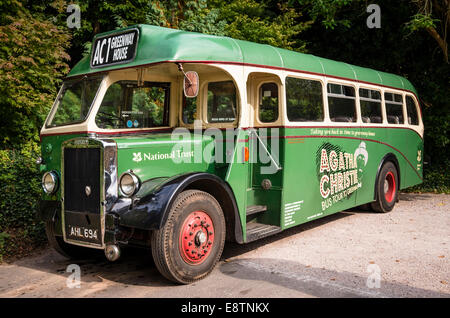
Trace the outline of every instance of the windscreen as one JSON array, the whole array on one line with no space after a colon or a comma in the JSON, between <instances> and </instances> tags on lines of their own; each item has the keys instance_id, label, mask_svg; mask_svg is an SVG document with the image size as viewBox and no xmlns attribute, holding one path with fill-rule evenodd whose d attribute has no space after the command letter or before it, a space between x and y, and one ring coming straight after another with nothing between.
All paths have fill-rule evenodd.
<instances>
[{"instance_id":1,"label":"windscreen","mask_svg":"<svg viewBox=\"0 0 450 318\"><path fill-rule=\"evenodd\" d=\"M97 92L102 79L102 77L96 77L86 78L81 79L65 81L55 106L56 110L53 116L47 126L52 127L74 124L79 123L85 120Z\"/></svg>"},{"instance_id":2,"label":"windscreen","mask_svg":"<svg viewBox=\"0 0 450 318\"><path fill-rule=\"evenodd\" d=\"M95 122L99 128L108 129L150 128L155 127L168 126L169 110L170 83L154 82L146 82L138 86L137 81L118 81L109 86L96 116Z\"/></svg>"}]
</instances>

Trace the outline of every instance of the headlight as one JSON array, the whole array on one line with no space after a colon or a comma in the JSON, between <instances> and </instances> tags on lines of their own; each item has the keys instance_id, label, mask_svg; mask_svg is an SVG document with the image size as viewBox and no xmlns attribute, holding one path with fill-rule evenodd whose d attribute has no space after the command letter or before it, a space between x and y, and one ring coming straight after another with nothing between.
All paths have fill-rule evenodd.
<instances>
[{"instance_id":1,"label":"headlight","mask_svg":"<svg viewBox=\"0 0 450 318\"><path fill-rule=\"evenodd\" d=\"M57 174L53 171L44 173L42 179L42 187L45 193L49 194L53 194L57 190L58 186L58 178Z\"/></svg>"},{"instance_id":2,"label":"headlight","mask_svg":"<svg viewBox=\"0 0 450 318\"><path fill-rule=\"evenodd\" d=\"M124 196L129 197L136 193L139 188L140 184L138 177L131 172L124 172L120 178L119 185L121 191Z\"/></svg>"}]
</instances>

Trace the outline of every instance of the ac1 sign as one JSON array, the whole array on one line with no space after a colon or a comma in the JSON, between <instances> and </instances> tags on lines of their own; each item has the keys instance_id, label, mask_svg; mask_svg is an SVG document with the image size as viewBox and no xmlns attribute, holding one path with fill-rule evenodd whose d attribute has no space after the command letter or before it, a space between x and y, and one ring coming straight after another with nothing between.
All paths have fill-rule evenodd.
<instances>
[{"instance_id":1,"label":"ac1 sign","mask_svg":"<svg viewBox=\"0 0 450 318\"><path fill-rule=\"evenodd\" d=\"M93 49L91 55L91 67L93 68L125 63L132 61L135 57L139 33L137 29L132 29L118 34L114 34L95 39Z\"/></svg>"}]
</instances>

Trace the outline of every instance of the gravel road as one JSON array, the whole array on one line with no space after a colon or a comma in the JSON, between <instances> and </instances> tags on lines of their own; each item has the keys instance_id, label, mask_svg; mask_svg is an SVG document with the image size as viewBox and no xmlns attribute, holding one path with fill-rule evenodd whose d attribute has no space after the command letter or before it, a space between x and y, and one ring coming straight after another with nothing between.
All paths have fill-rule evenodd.
<instances>
[{"instance_id":1,"label":"gravel road","mask_svg":"<svg viewBox=\"0 0 450 318\"><path fill-rule=\"evenodd\" d=\"M153 263L150 253L142 250L126 250L122 258L116 263L109 263L104 259L76 261L81 271L81 283L73 288L68 288L67 281L73 274L66 271L71 262L50 249L12 263L0 265L0 297L226 297L429 297L450 297L450 195L420 194L401 194L400 201L392 212L387 214L377 214L359 210L346 211L290 229L278 235L245 245L226 244L222 259L210 276L199 282L185 286L172 284L160 276Z\"/></svg>"}]
</instances>

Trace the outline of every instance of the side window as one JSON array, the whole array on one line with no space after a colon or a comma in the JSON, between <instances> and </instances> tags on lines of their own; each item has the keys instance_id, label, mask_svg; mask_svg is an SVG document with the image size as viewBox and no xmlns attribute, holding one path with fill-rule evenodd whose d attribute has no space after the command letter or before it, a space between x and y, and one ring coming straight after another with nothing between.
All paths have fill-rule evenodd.
<instances>
[{"instance_id":1,"label":"side window","mask_svg":"<svg viewBox=\"0 0 450 318\"><path fill-rule=\"evenodd\" d=\"M382 108L381 95L379 91L361 88L359 90L359 95L361 111L361 115L363 123L383 123L382 116Z\"/></svg>"},{"instance_id":2,"label":"side window","mask_svg":"<svg viewBox=\"0 0 450 318\"><path fill-rule=\"evenodd\" d=\"M403 110L402 95L398 94L390 93L386 93L384 94L385 98L386 112L387 116L387 120L389 124L404 124Z\"/></svg>"},{"instance_id":3,"label":"side window","mask_svg":"<svg viewBox=\"0 0 450 318\"><path fill-rule=\"evenodd\" d=\"M337 84L328 83L327 90L329 110L330 117L331 121L338 122L356 122L356 116L355 92L354 87Z\"/></svg>"},{"instance_id":4,"label":"side window","mask_svg":"<svg viewBox=\"0 0 450 318\"><path fill-rule=\"evenodd\" d=\"M406 97L406 101L408 124L413 125L419 125L419 121L416 104L414 101L414 99L410 96L407 95Z\"/></svg>"},{"instance_id":5,"label":"side window","mask_svg":"<svg viewBox=\"0 0 450 318\"><path fill-rule=\"evenodd\" d=\"M236 111L237 107L237 100L236 89L233 81L223 81L219 82L212 82L208 83L207 118L208 123L227 123L234 122L237 115Z\"/></svg>"},{"instance_id":6,"label":"side window","mask_svg":"<svg viewBox=\"0 0 450 318\"><path fill-rule=\"evenodd\" d=\"M182 115L182 119L185 124L193 124L195 119L196 119L197 109L197 97L193 98L186 98L183 93Z\"/></svg>"},{"instance_id":7,"label":"side window","mask_svg":"<svg viewBox=\"0 0 450 318\"><path fill-rule=\"evenodd\" d=\"M324 117L323 107L322 86L320 82L318 81L287 77L286 80L286 98L287 116L289 121L298 122L312 121L314 122L323 121Z\"/></svg>"},{"instance_id":8,"label":"side window","mask_svg":"<svg viewBox=\"0 0 450 318\"><path fill-rule=\"evenodd\" d=\"M279 110L278 85L275 83L265 83L261 85L259 92L259 120L264 123L275 122L278 118Z\"/></svg>"}]
</instances>

